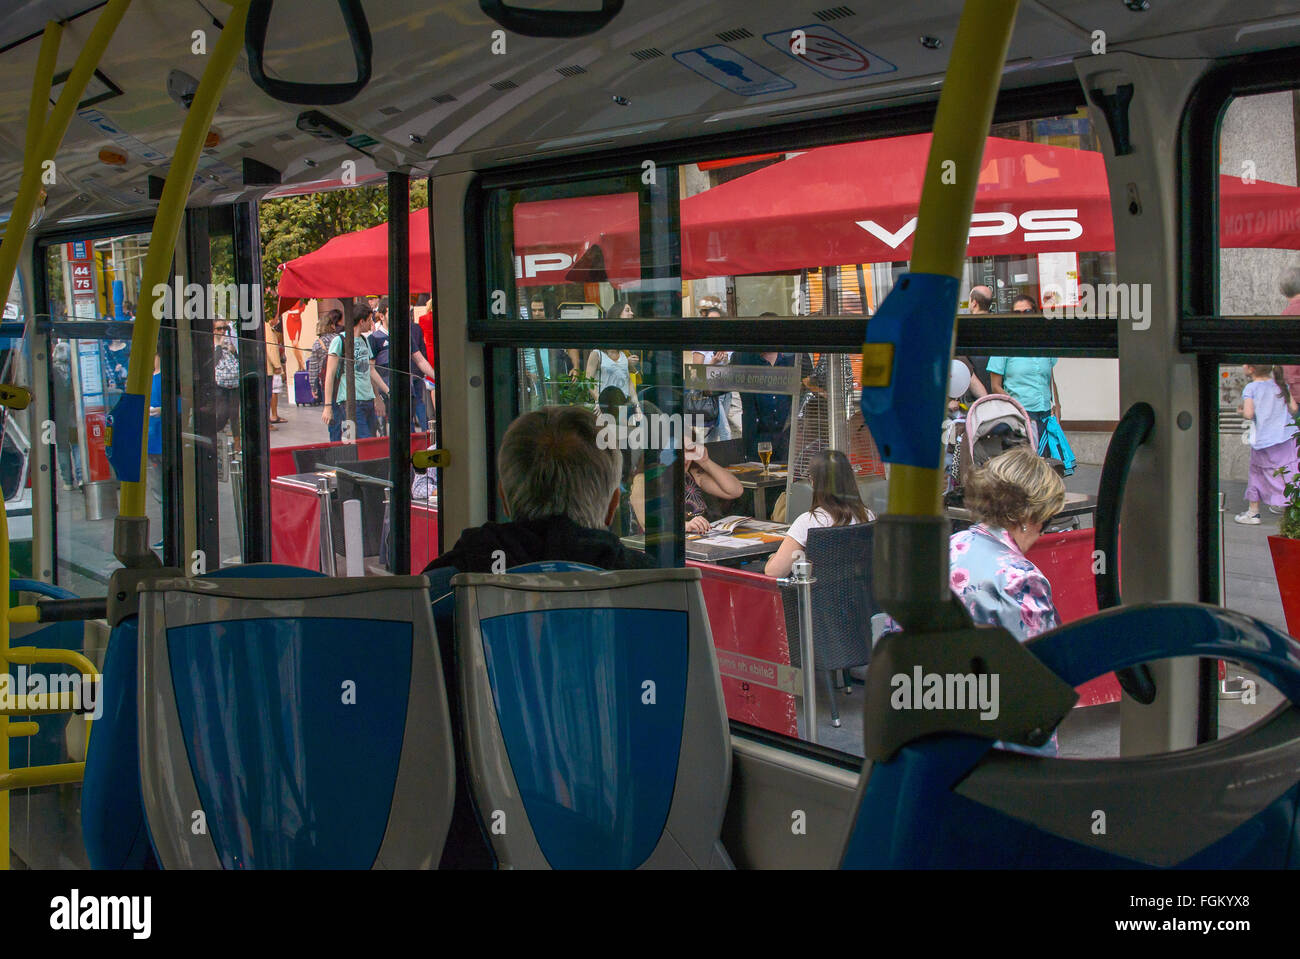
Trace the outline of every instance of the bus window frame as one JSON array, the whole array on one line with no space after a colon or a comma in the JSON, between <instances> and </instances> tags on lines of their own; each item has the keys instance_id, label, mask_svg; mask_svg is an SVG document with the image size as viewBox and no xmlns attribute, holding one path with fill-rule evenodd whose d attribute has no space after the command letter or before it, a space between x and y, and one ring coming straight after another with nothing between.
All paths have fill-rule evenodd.
<instances>
[{"instance_id":1,"label":"bus window frame","mask_svg":"<svg viewBox=\"0 0 1300 959\"><path fill-rule=\"evenodd\" d=\"M1259 336L1267 334L1270 353L1300 355L1300 318L1224 316L1217 308L1220 281L1218 219L1220 207L1218 150L1225 113L1234 98L1300 89L1300 64L1294 47L1229 59L1209 69L1194 87L1181 118L1179 143L1180 253L1178 340L1180 352L1197 356L1198 373L1197 392L1202 415L1199 419L1198 509L1199 597L1202 602L1218 605L1221 588L1217 531L1219 442L1217 414L1219 365L1247 361L1258 354ZM1201 660L1197 739L1199 743L1218 739L1218 665L1212 660Z\"/></svg>"},{"instance_id":2,"label":"bus window frame","mask_svg":"<svg viewBox=\"0 0 1300 959\"><path fill-rule=\"evenodd\" d=\"M48 251L64 243L81 240L91 243L101 239L137 234L150 235L153 227L153 216L125 216L57 226L32 237L31 261L32 295L34 315L28 329L33 334L42 333L49 337L59 335L62 324L54 324L50 310L49 287ZM57 484L56 471L52 464L40 480L34 474L32 484L44 481L48 514L40 524L33 514L33 537L42 524L48 528L50 539L50 559L49 582L59 585ZM54 420L53 397L54 384L52 364L47 361L45 365L47 382L45 394L48 402L46 409L36 411L42 420ZM94 323L90 330L106 329L110 325L100 321L76 321ZM163 504L165 525L168 503ZM78 326L78 332L87 331L88 327Z\"/></svg>"},{"instance_id":3,"label":"bus window frame","mask_svg":"<svg viewBox=\"0 0 1300 959\"><path fill-rule=\"evenodd\" d=\"M822 119L808 119L772 127L645 145L629 145L584 156L561 159L546 158L482 173L466 200L466 247L470 252L468 302L479 307L468 316L467 339L484 347L489 380L488 413L493 451L519 407L513 347L518 344L563 347L606 340L613 328L621 342L686 352L703 342L720 349L766 348L775 342L794 349L857 353L862 345L863 319L860 315L820 316L817 323L790 324L791 317L682 318L621 320L614 326L607 320L550 320L543 324L521 320L511 291L507 317L491 317L486 300L489 275L502 253L491 246L499 227L491 221L495 195L522 190L561 188L612 176L639 177L646 159L662 170L696 162L930 132L938 99L903 106L871 107ZM1031 313L988 318L964 316L958 325L957 348L962 352L1039 355L1046 340L1058 356L1118 357L1118 320L1108 319L1054 319ZM994 124L1071 114L1088 102L1077 80L1001 91L995 111ZM798 753L816 750L813 758L860 771L862 758L733 720L728 721L732 732ZM679 210L680 200L673 191L673 207Z\"/></svg>"}]
</instances>

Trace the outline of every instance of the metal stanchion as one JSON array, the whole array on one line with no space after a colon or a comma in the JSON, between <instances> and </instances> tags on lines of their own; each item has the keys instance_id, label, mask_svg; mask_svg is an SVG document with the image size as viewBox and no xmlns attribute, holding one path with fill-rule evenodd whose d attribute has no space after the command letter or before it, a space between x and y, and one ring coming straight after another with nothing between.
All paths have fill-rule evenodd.
<instances>
[{"instance_id":1,"label":"metal stanchion","mask_svg":"<svg viewBox=\"0 0 1300 959\"><path fill-rule=\"evenodd\" d=\"M321 571L329 576L336 576L335 555L332 532L331 498L332 494L328 476L317 476L317 492L319 507L320 557Z\"/></svg>"},{"instance_id":2,"label":"metal stanchion","mask_svg":"<svg viewBox=\"0 0 1300 959\"><path fill-rule=\"evenodd\" d=\"M390 540L392 528L391 488L384 488L383 513L379 554L381 559L381 565L389 571L393 572L392 560L396 557L390 557Z\"/></svg>"},{"instance_id":3,"label":"metal stanchion","mask_svg":"<svg viewBox=\"0 0 1300 959\"><path fill-rule=\"evenodd\" d=\"M790 577L777 580L780 584L793 586L796 590L798 614L802 688L802 735L807 742L817 743L816 679L813 642L813 630L811 612L811 587L816 581L812 574L812 564L805 559L798 559L793 563Z\"/></svg>"},{"instance_id":4,"label":"metal stanchion","mask_svg":"<svg viewBox=\"0 0 1300 959\"><path fill-rule=\"evenodd\" d=\"M1226 587L1226 542L1225 533L1226 493L1218 492L1218 552L1220 569L1219 582L1219 604L1222 608L1227 606ZM1221 699L1241 700L1245 684L1243 675L1228 677L1225 661L1220 660L1218 665L1222 677L1219 682Z\"/></svg>"},{"instance_id":5,"label":"metal stanchion","mask_svg":"<svg viewBox=\"0 0 1300 959\"><path fill-rule=\"evenodd\" d=\"M242 465L242 453L235 449L233 436L225 436L225 443L229 465L229 477L231 485L233 507L240 552L240 561L244 561L245 555L244 541L245 535L242 520L244 515L243 490L244 475Z\"/></svg>"}]
</instances>

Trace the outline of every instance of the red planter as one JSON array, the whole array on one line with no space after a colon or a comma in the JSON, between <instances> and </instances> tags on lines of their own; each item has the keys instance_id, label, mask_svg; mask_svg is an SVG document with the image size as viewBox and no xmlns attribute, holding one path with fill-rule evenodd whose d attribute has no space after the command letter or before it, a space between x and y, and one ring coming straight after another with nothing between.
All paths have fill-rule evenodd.
<instances>
[{"instance_id":1,"label":"red planter","mask_svg":"<svg viewBox=\"0 0 1300 959\"><path fill-rule=\"evenodd\" d=\"M1272 555L1276 578L1288 631L1293 636L1300 636L1300 540L1291 539L1270 535L1268 539Z\"/></svg>"}]
</instances>

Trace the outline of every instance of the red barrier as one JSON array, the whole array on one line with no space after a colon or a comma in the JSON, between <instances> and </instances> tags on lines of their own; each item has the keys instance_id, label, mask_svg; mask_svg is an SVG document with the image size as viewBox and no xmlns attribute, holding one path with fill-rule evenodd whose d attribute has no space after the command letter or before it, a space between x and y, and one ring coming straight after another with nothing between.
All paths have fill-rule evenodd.
<instances>
[{"instance_id":1,"label":"red barrier","mask_svg":"<svg viewBox=\"0 0 1300 959\"><path fill-rule=\"evenodd\" d=\"M434 559L438 557L438 509L422 503L413 503L411 510L411 562L410 569L412 573L418 574Z\"/></svg>"},{"instance_id":2,"label":"red barrier","mask_svg":"<svg viewBox=\"0 0 1300 959\"><path fill-rule=\"evenodd\" d=\"M315 491L281 479L273 479L271 483L271 533L272 561L315 570L320 570L319 544L320 530L318 497ZM437 555L438 514L436 508L422 503L413 503L411 509L411 570L418 574Z\"/></svg>"},{"instance_id":3,"label":"red barrier","mask_svg":"<svg viewBox=\"0 0 1300 959\"><path fill-rule=\"evenodd\" d=\"M686 564L702 571L702 588L718 662L728 718L791 736L798 736L795 696L776 687L782 667L788 671L790 666L789 642L786 635L784 610L780 589L775 580L764 575L688 560Z\"/></svg>"},{"instance_id":4,"label":"red barrier","mask_svg":"<svg viewBox=\"0 0 1300 959\"><path fill-rule=\"evenodd\" d=\"M1046 576L1052 587L1052 599L1064 624L1095 614L1098 610L1094 566L1094 529L1082 529L1043 535L1026 555ZM1120 689L1115 674L1109 673L1077 687L1079 698L1077 706L1084 707L1119 701Z\"/></svg>"},{"instance_id":5,"label":"red barrier","mask_svg":"<svg viewBox=\"0 0 1300 959\"><path fill-rule=\"evenodd\" d=\"M316 492L282 480L272 479L270 500L272 561L314 570L320 570L319 538L320 534L319 507Z\"/></svg>"},{"instance_id":6,"label":"red barrier","mask_svg":"<svg viewBox=\"0 0 1300 959\"><path fill-rule=\"evenodd\" d=\"M790 649L780 588L772 577L704 563L687 562L702 571L702 588L718 661L728 718L784 734L797 737L796 696L779 688L782 668L790 668ZM1097 613L1095 578L1093 571L1094 530L1083 529L1042 536L1027 555L1046 575L1052 587L1053 600L1064 624ZM1121 692L1113 672L1078 687L1080 707L1118 701Z\"/></svg>"}]
</instances>

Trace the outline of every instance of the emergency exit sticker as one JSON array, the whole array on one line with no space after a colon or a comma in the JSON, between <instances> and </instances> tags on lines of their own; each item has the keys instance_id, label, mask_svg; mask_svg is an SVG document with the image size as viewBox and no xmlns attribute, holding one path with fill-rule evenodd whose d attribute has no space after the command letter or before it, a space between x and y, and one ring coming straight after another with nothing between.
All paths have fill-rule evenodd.
<instances>
[{"instance_id":1,"label":"emergency exit sticker","mask_svg":"<svg viewBox=\"0 0 1300 959\"><path fill-rule=\"evenodd\" d=\"M871 75L896 71L895 65L868 51L837 31L823 24L814 24L766 34L763 39L795 59L825 76L835 79L855 79Z\"/></svg>"}]
</instances>

